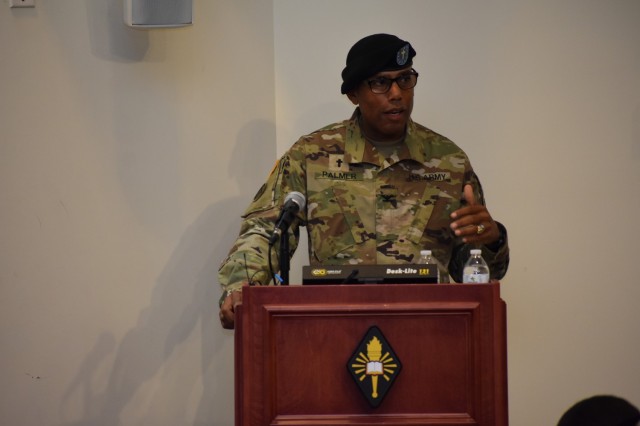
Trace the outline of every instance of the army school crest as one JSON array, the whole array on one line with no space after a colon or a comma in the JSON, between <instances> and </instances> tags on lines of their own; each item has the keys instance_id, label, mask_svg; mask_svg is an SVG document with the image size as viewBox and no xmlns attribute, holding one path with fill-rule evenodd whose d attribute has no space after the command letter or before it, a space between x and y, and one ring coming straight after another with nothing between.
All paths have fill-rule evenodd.
<instances>
[{"instance_id":1,"label":"army school crest","mask_svg":"<svg viewBox=\"0 0 640 426\"><path fill-rule=\"evenodd\" d=\"M388 392L400 371L402 366L396 355L378 328L374 325L368 331L348 362L347 368L362 393L373 408L378 407L384 397Z\"/></svg>"}]
</instances>

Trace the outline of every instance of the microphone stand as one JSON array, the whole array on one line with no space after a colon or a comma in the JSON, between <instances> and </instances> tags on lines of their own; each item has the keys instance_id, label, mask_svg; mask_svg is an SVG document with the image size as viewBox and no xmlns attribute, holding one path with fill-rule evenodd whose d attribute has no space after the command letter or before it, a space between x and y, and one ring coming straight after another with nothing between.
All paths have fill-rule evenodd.
<instances>
[{"instance_id":1,"label":"microphone stand","mask_svg":"<svg viewBox=\"0 0 640 426\"><path fill-rule=\"evenodd\" d=\"M279 258L280 260L280 273L282 281L279 285L289 285L290 258L289 249L289 243L288 232L286 231L281 233L280 238Z\"/></svg>"}]
</instances>

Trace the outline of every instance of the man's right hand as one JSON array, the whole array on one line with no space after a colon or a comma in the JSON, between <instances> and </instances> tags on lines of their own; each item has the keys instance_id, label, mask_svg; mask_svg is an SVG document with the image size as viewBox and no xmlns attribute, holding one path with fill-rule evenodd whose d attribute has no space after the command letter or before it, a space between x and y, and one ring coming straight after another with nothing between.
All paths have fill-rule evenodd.
<instances>
[{"instance_id":1,"label":"man's right hand","mask_svg":"<svg viewBox=\"0 0 640 426\"><path fill-rule=\"evenodd\" d=\"M242 291L234 291L229 293L225 299L220 307L219 317L221 322L222 327L225 329L234 329L235 323L235 314L236 306L242 302Z\"/></svg>"}]
</instances>

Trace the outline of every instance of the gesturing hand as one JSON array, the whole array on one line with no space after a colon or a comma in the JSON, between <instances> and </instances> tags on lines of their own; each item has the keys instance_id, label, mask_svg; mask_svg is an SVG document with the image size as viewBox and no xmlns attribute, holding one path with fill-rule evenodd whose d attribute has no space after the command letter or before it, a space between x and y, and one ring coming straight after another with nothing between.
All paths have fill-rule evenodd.
<instances>
[{"instance_id":1,"label":"gesturing hand","mask_svg":"<svg viewBox=\"0 0 640 426\"><path fill-rule=\"evenodd\" d=\"M462 241L466 243L477 244L489 244L498 240L500 236L499 228L484 205L478 204L475 198L472 185L468 184L464 188L464 197L467 202L467 206L461 208L451 213L452 222L450 225L456 236L462 237Z\"/></svg>"}]
</instances>

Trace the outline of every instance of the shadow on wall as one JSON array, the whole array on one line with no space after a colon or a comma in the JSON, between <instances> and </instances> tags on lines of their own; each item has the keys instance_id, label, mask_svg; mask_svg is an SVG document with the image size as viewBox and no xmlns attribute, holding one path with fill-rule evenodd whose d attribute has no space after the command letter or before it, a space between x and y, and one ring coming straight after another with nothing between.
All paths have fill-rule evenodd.
<instances>
[{"instance_id":1,"label":"shadow on wall","mask_svg":"<svg viewBox=\"0 0 640 426\"><path fill-rule=\"evenodd\" d=\"M158 67L113 68L108 82L103 75L103 82L112 86L110 99L104 99L92 115L102 122L96 125L105 127L105 134L111 134L115 142L114 151L121 183L122 192L133 212L139 216L141 222L153 227L155 232L172 237L167 231L180 216L182 209L175 201L181 187L179 166L175 160L180 154L179 138L183 131L181 121L177 119L179 108L174 102L182 82L177 79L170 64L165 63L167 30L153 31L153 47L150 43L150 30L133 29L124 24L124 0L107 1L91 0L86 4L87 26L90 39L91 53L96 57L109 62L136 63L158 62ZM95 89L90 86L85 88L86 94ZM176 195L168 198L167 193Z\"/></svg>"},{"instance_id":2,"label":"shadow on wall","mask_svg":"<svg viewBox=\"0 0 640 426\"><path fill-rule=\"evenodd\" d=\"M230 179L212 183L211 194L216 192L215 184L227 186L234 180L239 184L240 196L217 201L208 207L186 231L158 279L148 306L141 310L137 323L116 346L114 336L106 332L99 337L64 393L60 406L61 417L70 410L71 400L81 399L82 419L65 425L110 426L121 424L124 411L129 410L154 424L173 425L187 423L191 397L202 393L192 425L227 425L233 423L233 362L225 353L233 345L232 332L222 330L218 321L217 306L220 290L217 280L217 268L235 239L239 230L240 216L272 165L275 154L275 130L272 123L254 120L239 132L230 164ZM92 391L105 369L105 363L117 345L115 361L108 374L108 382L103 392ZM153 379L163 387L154 387L152 393L141 396L143 386ZM143 408L130 406L135 401L144 401ZM153 418L162 418L161 423L153 422ZM219 365L223 361L229 365Z\"/></svg>"},{"instance_id":3,"label":"shadow on wall","mask_svg":"<svg viewBox=\"0 0 640 426\"><path fill-rule=\"evenodd\" d=\"M635 110L633 128L633 133L632 142L633 146L631 147L631 151L633 156L636 160L640 160L640 102Z\"/></svg>"},{"instance_id":4,"label":"shadow on wall","mask_svg":"<svg viewBox=\"0 0 640 426\"><path fill-rule=\"evenodd\" d=\"M88 136L75 142L83 149L98 149L115 169L121 181L120 189L132 212L156 233L168 239L175 239L176 235L171 233L173 223L181 218L182 208L176 201L182 186L179 163L175 159L181 154L180 137L184 132L184 123L177 118L181 110L175 101L191 81L176 77L176 69L187 68L190 64L165 61L166 45L164 30L151 33L145 30L137 30L127 27L123 20L123 0L104 1L92 0L81 4L87 17L71 15L81 22L71 21L69 8L50 4L45 14L52 36L57 37L63 65L68 72L70 81L68 98L81 118L81 126L77 131L87 131ZM143 66L118 66L113 63L144 63ZM88 34L88 44L78 41L78 37ZM83 48L68 48L77 45Z\"/></svg>"},{"instance_id":5,"label":"shadow on wall","mask_svg":"<svg viewBox=\"0 0 640 426\"><path fill-rule=\"evenodd\" d=\"M109 61L122 62L136 62L144 59L149 47L149 33L144 30L131 29L124 24L124 0L107 1L101 0L91 0L86 3L87 11L87 20L92 52L95 56ZM114 31L115 27L119 31Z\"/></svg>"},{"instance_id":6,"label":"shadow on wall","mask_svg":"<svg viewBox=\"0 0 640 426\"><path fill-rule=\"evenodd\" d=\"M274 162L276 150L274 123L256 120L248 123L238 131L231 159L211 158L211 169L216 177L210 186L210 196L214 200L184 232L166 265L159 275L148 304L141 308L136 324L119 340L114 333L106 331L98 336L61 396L59 408L60 426L96 426L141 423L159 425L228 425L233 423L233 362L230 356L233 345L232 332L221 330L217 315L220 290L217 281L217 268L237 235L241 214L261 184ZM182 207L177 203L181 190L176 141L182 132L168 117L175 117L172 93L175 76L164 66L155 70L156 80L144 78L144 69L100 68L98 78L107 83L117 82L109 99L88 102L101 94L79 65L88 59L85 51L64 50L77 84L73 86L83 108L94 108L88 116L96 121L90 127L99 134L113 135L116 166L128 204L158 234L174 238L170 233L181 216ZM91 53L97 58L111 62L149 62L149 33L127 28L122 19L122 0L109 1L91 0L85 4ZM48 17L52 22L52 31L65 45L74 39L76 27L65 25L64 8L50 7ZM146 96L145 102L154 104L155 117L137 108L140 94ZM227 195L235 183L238 196L225 199L216 198L216 186L224 187ZM162 60L164 44L161 35L153 50L157 60ZM220 164L230 164L228 169L221 168ZM102 327L109 331L110 323Z\"/></svg>"}]
</instances>

